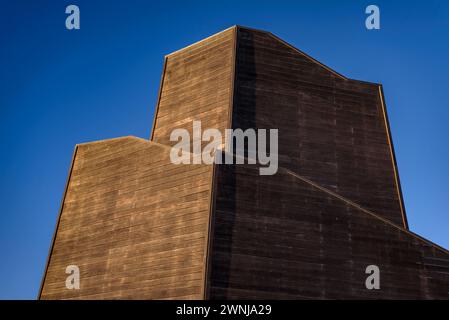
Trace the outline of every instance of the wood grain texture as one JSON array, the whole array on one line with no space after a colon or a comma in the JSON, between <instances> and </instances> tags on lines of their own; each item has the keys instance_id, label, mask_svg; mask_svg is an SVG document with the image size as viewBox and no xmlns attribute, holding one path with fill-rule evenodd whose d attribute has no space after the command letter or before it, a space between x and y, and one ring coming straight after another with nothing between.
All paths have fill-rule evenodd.
<instances>
[{"instance_id":1,"label":"wood grain texture","mask_svg":"<svg viewBox=\"0 0 449 320\"><path fill-rule=\"evenodd\" d=\"M291 169L373 211L398 224L406 226L399 193L384 118L378 85L342 78L308 58L268 33L240 28L238 39L235 98L232 127L245 129L250 128L279 129L279 150L280 166Z\"/></svg>"},{"instance_id":2,"label":"wood grain texture","mask_svg":"<svg viewBox=\"0 0 449 320\"><path fill-rule=\"evenodd\" d=\"M402 228L372 215L309 183L283 168L275 176L260 176L256 165L218 166L217 194L215 206L208 292L208 299L449 299L449 253ZM368 290L365 286L365 268L373 264L380 268L380 290Z\"/></svg>"},{"instance_id":3,"label":"wood grain texture","mask_svg":"<svg viewBox=\"0 0 449 320\"><path fill-rule=\"evenodd\" d=\"M236 26L166 56L162 76L157 107L150 142L133 136L77 145L40 294L41 299L376 299L449 299L449 252L408 231L381 85L346 78L269 33ZM169 161L170 133L177 128L187 129L191 133L193 120L202 121L202 128L279 129L279 172L272 176L260 176L258 165L174 165ZM81 290L65 289L65 267L74 264L81 269ZM381 290L366 290L365 267L376 264L381 270Z\"/></svg>"},{"instance_id":4,"label":"wood grain texture","mask_svg":"<svg viewBox=\"0 0 449 320\"><path fill-rule=\"evenodd\" d=\"M204 294L204 267L209 221L212 166L202 165L175 165L170 162L168 147L133 137L84 144L78 146L48 267L41 295L41 299L137 299L202 298ZM81 290L68 290L65 286L65 268L69 265L78 265L81 275Z\"/></svg>"},{"instance_id":5,"label":"wood grain texture","mask_svg":"<svg viewBox=\"0 0 449 320\"><path fill-rule=\"evenodd\" d=\"M207 297L211 299L449 299L449 255L447 251L407 230L406 216L401 207L400 190L382 97L379 85L348 79L311 59L269 33L239 27L237 41L237 59L232 124L233 128L279 129L279 172L272 176L260 176L257 165L223 165L217 167L217 189L214 207ZM381 290L368 290L365 286L367 265L378 265L381 272Z\"/></svg>"},{"instance_id":6,"label":"wood grain texture","mask_svg":"<svg viewBox=\"0 0 449 320\"><path fill-rule=\"evenodd\" d=\"M233 70L235 63L234 51L235 39L235 28L230 28L195 44L166 56L164 72L156 117L151 140L166 145L172 145L177 142L170 142L170 135L173 130L178 128L187 129L192 137L192 121L201 121L204 130L210 128L218 129L222 132L227 128L232 94Z\"/></svg>"}]
</instances>

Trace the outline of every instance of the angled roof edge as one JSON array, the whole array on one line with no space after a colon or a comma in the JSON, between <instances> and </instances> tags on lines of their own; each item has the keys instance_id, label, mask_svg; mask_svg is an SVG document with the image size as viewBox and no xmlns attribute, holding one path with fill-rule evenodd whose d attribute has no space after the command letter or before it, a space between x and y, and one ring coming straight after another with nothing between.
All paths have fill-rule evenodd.
<instances>
[{"instance_id":1,"label":"angled roof edge","mask_svg":"<svg viewBox=\"0 0 449 320\"><path fill-rule=\"evenodd\" d=\"M118 137L101 139L97 140L89 141L78 143L75 145L76 147L80 146L97 144L101 143L110 142L118 140L122 140L131 139L136 140L149 141L149 140L131 135L125 135L127 136L122 136Z\"/></svg>"},{"instance_id":2,"label":"angled roof edge","mask_svg":"<svg viewBox=\"0 0 449 320\"><path fill-rule=\"evenodd\" d=\"M340 200L353 207L358 209L366 214L370 215L376 219L381 221L413 237L419 241L423 242L432 247L439 250L439 251L449 255L449 250L411 231L407 228L401 226L367 209L329 189L318 184L286 168L280 167L279 169L292 176L308 184L321 191L326 193L335 198Z\"/></svg>"},{"instance_id":3,"label":"angled roof edge","mask_svg":"<svg viewBox=\"0 0 449 320\"><path fill-rule=\"evenodd\" d=\"M132 140L136 141L141 142L148 145L155 146L165 149L169 151L176 147L174 147L170 145L161 144L161 143L147 139L131 135L126 135L128 136L123 136L119 137L103 139L86 142L78 143L75 145L75 149L79 147L93 145L110 142L114 141L125 140ZM184 150L182 151L191 155L195 155L193 152L189 151ZM205 164L208 165L210 164Z\"/></svg>"},{"instance_id":4,"label":"angled roof edge","mask_svg":"<svg viewBox=\"0 0 449 320\"><path fill-rule=\"evenodd\" d=\"M262 30L258 30L259 32L263 32L267 34L276 40L282 43L293 50L302 55L316 64L317 64L330 72L336 76L344 80L350 80L350 79L331 68L317 60L312 57L301 50L297 48L281 38L270 32ZM241 27L244 29L248 29L249 28Z\"/></svg>"},{"instance_id":5,"label":"angled roof edge","mask_svg":"<svg viewBox=\"0 0 449 320\"><path fill-rule=\"evenodd\" d=\"M287 46L316 64L320 66L333 74L339 78L343 80L348 80L366 84L378 86L382 84L379 83L362 80L355 79L347 77L309 55L271 32L260 29L252 28L240 25L235 25L221 31L211 35L198 41L177 50L165 55L165 58L181 52L188 48L199 44L213 37L223 33L232 29L245 29L251 31L261 32L266 34Z\"/></svg>"},{"instance_id":6,"label":"angled roof edge","mask_svg":"<svg viewBox=\"0 0 449 320\"><path fill-rule=\"evenodd\" d=\"M237 25L234 25L221 31L211 35L207 37L193 43L177 50L165 55L165 58L181 52L193 46L197 45L214 37L218 35L226 32L232 29L238 28L237 27Z\"/></svg>"},{"instance_id":7,"label":"angled roof edge","mask_svg":"<svg viewBox=\"0 0 449 320\"><path fill-rule=\"evenodd\" d=\"M319 65L328 71L332 73L341 79L353 81L370 85L380 86L381 84L376 82L372 82L368 81L355 79L347 77L340 73L314 58L281 38L271 32L259 29L252 28L239 25L235 25L236 28L245 29L251 31L261 32L266 34L270 36L276 40L282 43L308 59L313 62Z\"/></svg>"}]
</instances>

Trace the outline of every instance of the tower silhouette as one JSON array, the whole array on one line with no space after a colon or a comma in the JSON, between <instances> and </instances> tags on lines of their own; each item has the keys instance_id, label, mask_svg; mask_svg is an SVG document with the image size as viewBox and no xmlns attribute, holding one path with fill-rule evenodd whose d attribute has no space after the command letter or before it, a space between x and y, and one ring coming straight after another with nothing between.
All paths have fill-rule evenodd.
<instances>
[{"instance_id":1,"label":"tower silhouette","mask_svg":"<svg viewBox=\"0 0 449 320\"><path fill-rule=\"evenodd\" d=\"M235 26L165 57L158 101L150 140L126 137L76 145L39 297L43 299L386 299L449 299L449 252L412 232L408 227L381 84L348 79L268 32ZM179 127L191 132L193 120L200 121L205 128L279 129L279 171L273 176L260 176L258 165L174 164L170 161L171 140L170 133ZM70 290L65 287L67 265L77 265L80 271L80 290ZM380 289L366 288L367 266L379 267Z\"/></svg>"}]
</instances>

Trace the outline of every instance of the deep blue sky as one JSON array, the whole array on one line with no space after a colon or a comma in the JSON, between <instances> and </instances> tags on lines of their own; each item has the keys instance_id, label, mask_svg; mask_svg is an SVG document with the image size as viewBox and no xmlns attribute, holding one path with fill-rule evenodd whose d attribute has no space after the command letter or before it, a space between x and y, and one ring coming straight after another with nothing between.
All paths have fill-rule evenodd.
<instances>
[{"instance_id":1,"label":"deep blue sky","mask_svg":"<svg viewBox=\"0 0 449 320\"><path fill-rule=\"evenodd\" d=\"M449 249L449 98L449 1L443 1L326 1L216 1L133 1L129 0L99 1L45 1L1 0L0 5L0 211L0 298L35 298L40 284L74 146L78 143L127 135L149 137L164 55L235 24L269 30L347 77L383 83L407 212L411 230ZM381 31L367 31L364 25L365 6L376 3L381 9ZM65 30L65 6L76 3L81 9L81 31Z\"/></svg>"}]
</instances>

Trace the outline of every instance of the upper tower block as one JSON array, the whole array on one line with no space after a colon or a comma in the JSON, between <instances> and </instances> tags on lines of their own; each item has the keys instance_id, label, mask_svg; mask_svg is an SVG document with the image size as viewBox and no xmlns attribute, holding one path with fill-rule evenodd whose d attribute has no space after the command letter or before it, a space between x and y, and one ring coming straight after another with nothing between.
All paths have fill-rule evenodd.
<instances>
[{"instance_id":1,"label":"upper tower block","mask_svg":"<svg viewBox=\"0 0 449 320\"><path fill-rule=\"evenodd\" d=\"M193 120L201 121L203 128L216 128L222 130L229 126L231 100L233 95L233 84L235 60L235 38L236 28L232 27L180 50L169 54L165 58L155 118L151 136L151 140L162 144L170 145L175 144L170 139L170 133L177 128L185 128L191 133Z\"/></svg>"},{"instance_id":2,"label":"upper tower block","mask_svg":"<svg viewBox=\"0 0 449 320\"><path fill-rule=\"evenodd\" d=\"M235 26L166 56L151 140L162 144L173 145L169 140L172 130L180 127L192 131L192 121L197 120L201 121L203 129L216 128L222 131L227 128L279 129L279 165L305 177L378 214L396 224L407 228L407 224L381 86L377 84L349 79L326 66L268 32Z\"/></svg>"},{"instance_id":3,"label":"upper tower block","mask_svg":"<svg viewBox=\"0 0 449 320\"><path fill-rule=\"evenodd\" d=\"M279 165L305 177L316 183L333 191L401 226L407 226L388 123L380 85L348 79L312 58L268 32L238 27L232 128L279 128Z\"/></svg>"}]
</instances>

